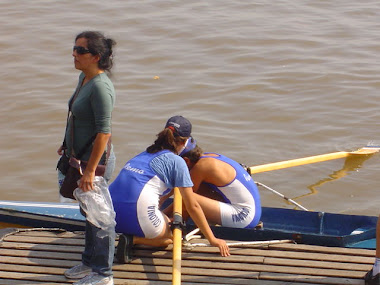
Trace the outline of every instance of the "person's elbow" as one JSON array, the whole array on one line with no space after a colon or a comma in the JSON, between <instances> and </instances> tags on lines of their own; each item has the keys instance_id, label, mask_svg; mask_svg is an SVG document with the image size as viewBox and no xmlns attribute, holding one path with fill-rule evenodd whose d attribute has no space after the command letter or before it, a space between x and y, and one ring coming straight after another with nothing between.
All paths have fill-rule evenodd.
<instances>
[{"instance_id":1,"label":"person's elbow","mask_svg":"<svg viewBox=\"0 0 380 285\"><path fill-rule=\"evenodd\" d=\"M201 210L201 206L196 201L192 201L188 203L187 202L186 208L189 213L193 213L197 212Z\"/></svg>"},{"instance_id":2,"label":"person's elbow","mask_svg":"<svg viewBox=\"0 0 380 285\"><path fill-rule=\"evenodd\" d=\"M109 139L111 137L111 133L106 133L100 132L96 134L98 135L97 136L101 137L105 139Z\"/></svg>"}]
</instances>

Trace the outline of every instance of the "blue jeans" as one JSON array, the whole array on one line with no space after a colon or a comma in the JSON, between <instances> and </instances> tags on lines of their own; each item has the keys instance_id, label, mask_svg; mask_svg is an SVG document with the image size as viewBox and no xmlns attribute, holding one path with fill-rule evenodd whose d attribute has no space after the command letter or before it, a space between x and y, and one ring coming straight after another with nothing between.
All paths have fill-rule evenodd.
<instances>
[{"instance_id":1,"label":"blue jeans","mask_svg":"<svg viewBox=\"0 0 380 285\"><path fill-rule=\"evenodd\" d=\"M101 229L93 225L86 220L85 237L85 248L82 254L82 261L86 266L91 267L93 271L101 275L108 276L112 275L112 269L115 247L115 240L116 234L114 230L109 230L106 235L106 236L102 238L98 237L98 234L101 230L104 231L104 229ZM104 177L108 184L110 180L115 167L116 158L112 148L109 156L105 172ZM58 182L59 186L60 186L65 176L58 170ZM61 202L66 202L62 199L67 199L69 203L74 201L61 196ZM81 213L85 216L85 212L80 209ZM104 232L102 232L102 236L104 236Z\"/></svg>"},{"instance_id":2,"label":"blue jeans","mask_svg":"<svg viewBox=\"0 0 380 285\"><path fill-rule=\"evenodd\" d=\"M100 239L97 235L102 229L96 227L90 223L86 219L85 245L85 248L82 254L82 263L89 267L91 267L93 271L101 275L108 276L112 275L112 269L115 247L115 239L116 235L114 230L108 232L106 236Z\"/></svg>"},{"instance_id":3,"label":"blue jeans","mask_svg":"<svg viewBox=\"0 0 380 285\"><path fill-rule=\"evenodd\" d=\"M110 181L115 168L116 158L115 154L114 153L113 148L112 146L111 150L107 163L107 165L105 171L104 177L107 183L111 182Z\"/></svg>"},{"instance_id":4,"label":"blue jeans","mask_svg":"<svg viewBox=\"0 0 380 285\"><path fill-rule=\"evenodd\" d=\"M93 271L101 275L108 276L112 275L112 268L115 249L115 240L116 234L114 230L109 230L104 238L98 238L98 233L103 230L93 225L86 220L85 244L85 248L82 254L82 262L87 266L91 267ZM115 167L115 163L116 159L113 150L112 150L109 157L104 176L105 180L109 182ZM81 210L82 215L86 216L82 210ZM104 235L103 231L102 233L103 237Z\"/></svg>"}]
</instances>

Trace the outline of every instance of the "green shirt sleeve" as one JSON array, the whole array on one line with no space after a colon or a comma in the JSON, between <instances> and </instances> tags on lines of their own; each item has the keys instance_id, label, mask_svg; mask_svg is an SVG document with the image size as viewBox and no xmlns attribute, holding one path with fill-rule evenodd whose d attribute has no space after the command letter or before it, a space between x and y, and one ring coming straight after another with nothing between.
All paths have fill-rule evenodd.
<instances>
[{"instance_id":1,"label":"green shirt sleeve","mask_svg":"<svg viewBox=\"0 0 380 285\"><path fill-rule=\"evenodd\" d=\"M111 86L104 82L96 81L93 86L93 91L91 95L91 107L93 111L94 116L95 128L95 133L111 133L111 125L112 113L114 102L113 92Z\"/></svg>"}]
</instances>

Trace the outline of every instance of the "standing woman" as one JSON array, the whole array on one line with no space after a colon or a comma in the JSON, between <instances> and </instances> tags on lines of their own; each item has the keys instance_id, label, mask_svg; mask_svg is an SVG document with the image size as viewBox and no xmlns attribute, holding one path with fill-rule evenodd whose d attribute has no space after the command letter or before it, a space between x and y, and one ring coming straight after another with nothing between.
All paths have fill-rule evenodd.
<instances>
[{"instance_id":1,"label":"standing woman","mask_svg":"<svg viewBox=\"0 0 380 285\"><path fill-rule=\"evenodd\" d=\"M107 165L104 177L107 182L109 181L115 166L115 158L111 144L108 145L111 137L111 120L115 97L115 92L113 84L107 75L113 66L113 46L117 43L113 40L105 37L102 33L95 31L85 31L76 36L72 54L74 59L75 68L81 71L76 89L69 101L70 114L67 124L64 142L56 152L60 155L73 156L83 153L79 159L88 162L78 185L83 191L92 191L97 164ZM104 239L96 236L101 229L86 221L85 248L82 257L82 263L65 271L65 276L70 279L82 279L74 284L113 284L112 267L114 253L115 231L109 231ZM58 170L58 178L60 186L65 176Z\"/></svg>"}]
</instances>

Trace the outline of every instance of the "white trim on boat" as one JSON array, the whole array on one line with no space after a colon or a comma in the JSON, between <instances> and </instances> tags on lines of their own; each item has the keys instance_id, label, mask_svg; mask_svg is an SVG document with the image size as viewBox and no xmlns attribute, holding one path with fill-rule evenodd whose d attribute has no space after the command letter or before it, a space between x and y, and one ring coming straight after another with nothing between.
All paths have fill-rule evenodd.
<instances>
[{"instance_id":1,"label":"white trim on boat","mask_svg":"<svg viewBox=\"0 0 380 285\"><path fill-rule=\"evenodd\" d=\"M22 206L35 207L54 208L73 209L79 209L79 205L78 204L58 203L47 203L27 202L16 202L4 201L0 201L0 206Z\"/></svg>"},{"instance_id":2,"label":"white trim on boat","mask_svg":"<svg viewBox=\"0 0 380 285\"><path fill-rule=\"evenodd\" d=\"M47 216L39 214L20 212L9 211L6 209L0 209L0 215L4 215L8 216L25 218L38 220L39 221L46 221L59 223L63 224L74 225L84 226L86 221L82 220L75 220L68 218L62 217L56 216L58 217L51 216Z\"/></svg>"}]
</instances>

